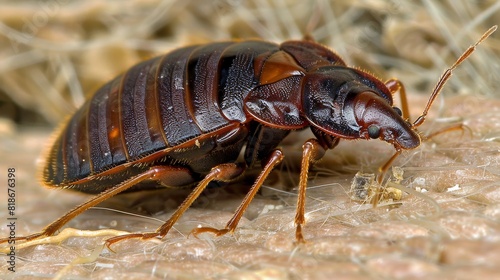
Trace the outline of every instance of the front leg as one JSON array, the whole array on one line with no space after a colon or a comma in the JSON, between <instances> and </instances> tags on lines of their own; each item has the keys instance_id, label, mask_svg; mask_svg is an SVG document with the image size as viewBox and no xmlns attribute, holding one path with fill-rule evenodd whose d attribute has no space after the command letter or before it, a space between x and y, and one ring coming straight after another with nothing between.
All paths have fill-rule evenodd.
<instances>
[{"instance_id":1,"label":"front leg","mask_svg":"<svg viewBox=\"0 0 500 280\"><path fill-rule=\"evenodd\" d=\"M301 169L299 181L299 189L297 203L295 220L296 228L296 241L301 243L305 242L302 232L302 228L305 223L305 206L306 194L307 182L310 165L314 163L323 157L326 151L326 150L320 143L317 139L309 139L303 144L302 149L303 149L302 156ZM333 148L336 145L332 145ZM337 140L335 144L339 141Z\"/></svg>"}]
</instances>

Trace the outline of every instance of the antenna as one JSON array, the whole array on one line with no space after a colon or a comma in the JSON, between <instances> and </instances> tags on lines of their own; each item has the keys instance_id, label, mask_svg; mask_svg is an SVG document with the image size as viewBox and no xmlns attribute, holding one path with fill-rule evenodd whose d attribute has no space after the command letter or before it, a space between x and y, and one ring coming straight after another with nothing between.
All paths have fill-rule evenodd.
<instances>
[{"instance_id":1,"label":"antenna","mask_svg":"<svg viewBox=\"0 0 500 280\"><path fill-rule=\"evenodd\" d=\"M497 30L497 25L494 25L486 31L476 43L468 48L456 61L453 65L444 72L440 78L435 86L427 104L422 114L416 119L412 125L412 128L415 128L421 125L425 120L427 114L432 104L441 91L446 82L450 79L452 75L452 71L454 70L475 51L476 47L493 33Z\"/></svg>"}]
</instances>

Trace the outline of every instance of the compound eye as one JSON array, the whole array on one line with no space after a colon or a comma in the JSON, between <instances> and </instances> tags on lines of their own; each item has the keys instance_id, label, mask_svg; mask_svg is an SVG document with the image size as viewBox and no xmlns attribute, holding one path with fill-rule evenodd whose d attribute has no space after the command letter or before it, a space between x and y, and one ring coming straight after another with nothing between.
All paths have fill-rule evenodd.
<instances>
[{"instance_id":1,"label":"compound eye","mask_svg":"<svg viewBox=\"0 0 500 280\"><path fill-rule=\"evenodd\" d=\"M402 112L400 108L396 107L393 107L394 111L400 116L402 116Z\"/></svg>"},{"instance_id":2,"label":"compound eye","mask_svg":"<svg viewBox=\"0 0 500 280\"><path fill-rule=\"evenodd\" d=\"M380 134L380 127L376 125L373 124L368 127L368 134L370 138L375 139L379 138Z\"/></svg>"}]
</instances>

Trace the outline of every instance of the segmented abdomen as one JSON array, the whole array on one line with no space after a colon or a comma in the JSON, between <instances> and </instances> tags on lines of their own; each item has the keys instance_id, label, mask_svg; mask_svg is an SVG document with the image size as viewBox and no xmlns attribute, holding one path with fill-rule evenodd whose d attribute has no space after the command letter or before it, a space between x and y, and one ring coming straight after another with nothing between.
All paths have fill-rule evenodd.
<instances>
[{"instance_id":1,"label":"segmented abdomen","mask_svg":"<svg viewBox=\"0 0 500 280\"><path fill-rule=\"evenodd\" d=\"M245 117L242 108L244 96L256 85L254 61L257 56L271 53L279 48L276 45L259 41L247 41L239 43L231 42L209 44L178 49L166 55L140 63L105 85L75 113L58 136L50 151L43 173L43 181L50 186L66 186L78 180L101 173L113 167L129 162L134 162L152 153L170 147L174 147L198 136L225 126L232 120L244 121Z\"/></svg>"}]
</instances>

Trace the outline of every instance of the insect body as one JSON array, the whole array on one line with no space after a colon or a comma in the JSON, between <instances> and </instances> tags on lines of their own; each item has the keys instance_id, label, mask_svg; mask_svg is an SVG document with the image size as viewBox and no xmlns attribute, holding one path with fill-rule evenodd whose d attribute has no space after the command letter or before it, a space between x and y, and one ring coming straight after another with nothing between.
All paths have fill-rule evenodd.
<instances>
[{"instance_id":1,"label":"insect body","mask_svg":"<svg viewBox=\"0 0 500 280\"><path fill-rule=\"evenodd\" d=\"M108 245L123 239L163 237L211 181L230 181L236 179L248 167L258 163L262 164L262 171L232 218L224 229L200 228L193 230L195 234L208 231L219 235L234 231L245 210L270 172L283 158L283 152L276 146L292 131L309 127L316 137L304 142L300 176L296 218L296 239L303 242L302 229L304 223L305 195L309 165L322 158L326 150L334 148L341 139L380 139L394 145L396 152L381 169L382 176L395 158L404 150L419 147L421 140L415 128L423 122L433 101L455 68L472 53L475 47L497 28L493 27L473 46L469 48L441 78L421 116L413 123L409 122L404 88L398 80L390 80L385 83L365 72L347 66L340 57L325 47L310 41L289 41L280 45L259 41L227 42L181 48L170 53L138 64L97 91L72 117L58 136L49 152L43 172L43 184L53 187L72 189L97 195L64 215L38 233L15 239L29 240L53 234L76 215L120 192L162 187L179 187L197 185L168 221L154 232L136 233L114 237L107 241ZM393 106L393 95L399 90L403 100L402 110ZM236 163L239 153L245 146L244 163Z\"/></svg>"}]
</instances>

